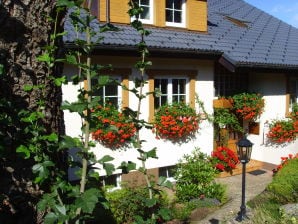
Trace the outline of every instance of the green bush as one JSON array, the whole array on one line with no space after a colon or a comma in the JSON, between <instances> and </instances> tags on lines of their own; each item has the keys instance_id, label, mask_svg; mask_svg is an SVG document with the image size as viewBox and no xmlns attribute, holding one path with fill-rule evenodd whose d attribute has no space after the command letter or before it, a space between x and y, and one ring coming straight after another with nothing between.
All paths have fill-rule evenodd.
<instances>
[{"instance_id":1,"label":"green bush","mask_svg":"<svg viewBox=\"0 0 298 224\"><path fill-rule=\"evenodd\" d=\"M272 193L274 195L275 199L276 200L282 204L293 202L298 202L298 174L297 170L298 164L298 159L293 159L288 161L288 162L282 169L277 172L272 181L267 187L268 191Z\"/></svg>"},{"instance_id":2,"label":"green bush","mask_svg":"<svg viewBox=\"0 0 298 224\"><path fill-rule=\"evenodd\" d=\"M176 195L179 201L183 202L188 201L192 199L202 198L215 198L219 200L219 201L223 201L225 194L225 189L222 185L215 183L214 180L217 174L216 170L210 162L206 154L202 153L197 147L190 155L185 155L181 161L177 165L177 169L175 174L176 184Z\"/></svg>"},{"instance_id":3,"label":"green bush","mask_svg":"<svg viewBox=\"0 0 298 224\"><path fill-rule=\"evenodd\" d=\"M149 208L148 205L146 205L148 197L148 189L145 187L127 187L125 186L120 189L114 190L115 191L106 192L106 197L110 204L111 210L115 219L119 224L126 223L130 223L137 222L136 219L137 217L141 217L145 220L150 218L152 212L156 214L156 219L161 219L159 217L162 212L167 213L167 209L168 201L167 196L161 191L155 191L154 198L158 201L155 205Z\"/></svg>"}]
</instances>

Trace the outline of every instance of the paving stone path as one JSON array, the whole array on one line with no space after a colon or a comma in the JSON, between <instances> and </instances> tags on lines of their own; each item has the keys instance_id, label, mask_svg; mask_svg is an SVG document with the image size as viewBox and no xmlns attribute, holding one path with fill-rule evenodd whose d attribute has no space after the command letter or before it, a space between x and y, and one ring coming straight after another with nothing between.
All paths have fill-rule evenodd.
<instances>
[{"instance_id":1,"label":"paving stone path","mask_svg":"<svg viewBox=\"0 0 298 224\"><path fill-rule=\"evenodd\" d=\"M238 223L235 219L240 209L241 201L242 178L242 174L223 178L218 178L217 181L223 184L227 185L228 197L228 202L219 209L202 220L198 221L193 219L190 224L230 224L243 223L247 224L252 223L249 219ZM258 170L250 172L246 174L246 202L253 198L257 195L261 193L272 180L272 171L261 169L263 170ZM252 215L249 211L249 208L247 208L247 213L248 217Z\"/></svg>"}]
</instances>

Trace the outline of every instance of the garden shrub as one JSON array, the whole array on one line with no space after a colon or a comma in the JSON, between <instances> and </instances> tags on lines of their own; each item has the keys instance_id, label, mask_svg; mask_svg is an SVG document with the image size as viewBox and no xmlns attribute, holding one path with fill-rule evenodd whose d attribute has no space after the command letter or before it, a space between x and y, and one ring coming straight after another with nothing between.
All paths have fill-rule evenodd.
<instances>
[{"instance_id":1,"label":"garden shrub","mask_svg":"<svg viewBox=\"0 0 298 224\"><path fill-rule=\"evenodd\" d=\"M161 191L155 191L154 197L158 202L152 207L148 206L146 200L148 197L148 189L142 186L136 187L130 187L124 186L120 189L114 190L115 191L106 192L106 197L110 204L110 207L115 219L119 224L128 223L132 223L136 222L136 217L141 217L144 219L151 219L152 210L158 217L160 211L167 207L168 203L167 196ZM160 221L162 219L157 217Z\"/></svg>"},{"instance_id":2,"label":"garden shrub","mask_svg":"<svg viewBox=\"0 0 298 224\"><path fill-rule=\"evenodd\" d=\"M206 154L202 153L197 147L190 155L185 155L181 161L177 165L177 169L175 174L176 184L176 195L179 201L185 202L190 200L204 197L205 198L215 198L222 202L225 196L225 188L221 185L216 183L214 180L217 174L216 170L210 162Z\"/></svg>"},{"instance_id":3,"label":"garden shrub","mask_svg":"<svg viewBox=\"0 0 298 224\"><path fill-rule=\"evenodd\" d=\"M297 170L298 164L298 159L292 159L287 162L287 164L274 175L272 183L269 184L267 188L274 196L276 200L277 200L281 203L284 204L292 202L298 202L298 174Z\"/></svg>"}]
</instances>

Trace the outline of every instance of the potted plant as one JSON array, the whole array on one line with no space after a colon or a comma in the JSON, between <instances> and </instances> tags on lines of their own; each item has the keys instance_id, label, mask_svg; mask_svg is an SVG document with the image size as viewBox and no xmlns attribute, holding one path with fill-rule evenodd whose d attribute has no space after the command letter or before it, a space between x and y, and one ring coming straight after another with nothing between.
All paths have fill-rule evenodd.
<instances>
[{"instance_id":1,"label":"potted plant","mask_svg":"<svg viewBox=\"0 0 298 224\"><path fill-rule=\"evenodd\" d=\"M232 110L224 108L214 108L214 113L213 122L215 130L215 134L217 142L217 145L224 146L222 145L227 145L229 136L229 131L238 132L243 132L243 128L240 123L239 120Z\"/></svg>"},{"instance_id":2,"label":"potted plant","mask_svg":"<svg viewBox=\"0 0 298 224\"><path fill-rule=\"evenodd\" d=\"M175 103L171 104L167 104L160 107L155 113L155 117L153 127L153 131L156 135L157 138L167 139L173 141L179 141L179 139L184 139L192 136L199 129L200 117L195 110L188 105L184 103Z\"/></svg>"},{"instance_id":3,"label":"potted plant","mask_svg":"<svg viewBox=\"0 0 298 224\"><path fill-rule=\"evenodd\" d=\"M92 117L98 120L95 127L93 129L92 135L93 139L110 148L118 148L125 147L129 140L134 136L136 132L136 128L133 122L129 118L129 117L120 112L116 107L111 104L107 104L104 106L100 106L93 110L92 111Z\"/></svg>"},{"instance_id":4,"label":"potted plant","mask_svg":"<svg viewBox=\"0 0 298 224\"><path fill-rule=\"evenodd\" d=\"M241 118L245 120L254 120L258 118L262 113L264 109L264 100L260 94L252 93L240 93L242 94L237 94L232 97L232 104L236 114Z\"/></svg>"},{"instance_id":5,"label":"potted plant","mask_svg":"<svg viewBox=\"0 0 298 224\"><path fill-rule=\"evenodd\" d=\"M280 144L285 143L291 142L295 140L298 132L298 122L297 120L295 121L291 119L286 120L286 119L282 120L276 120L272 121L269 125L269 132L267 133L267 137L269 138L271 142Z\"/></svg>"},{"instance_id":6,"label":"potted plant","mask_svg":"<svg viewBox=\"0 0 298 224\"><path fill-rule=\"evenodd\" d=\"M238 157L236 153L230 149L226 147L217 147L212 153L210 158L211 162L216 169L220 172L224 171L232 173L232 170L235 169L239 161Z\"/></svg>"}]
</instances>

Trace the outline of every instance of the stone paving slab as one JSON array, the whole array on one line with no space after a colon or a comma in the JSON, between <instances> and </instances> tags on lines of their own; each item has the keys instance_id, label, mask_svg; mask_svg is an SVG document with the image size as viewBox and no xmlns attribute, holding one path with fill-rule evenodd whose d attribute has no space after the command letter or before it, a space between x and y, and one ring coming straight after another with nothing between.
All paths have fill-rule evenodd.
<instances>
[{"instance_id":1,"label":"stone paving slab","mask_svg":"<svg viewBox=\"0 0 298 224\"><path fill-rule=\"evenodd\" d=\"M239 175L229 176L231 177L219 178L215 180L218 182L227 185L228 201L227 203L213 213L208 215L207 217L200 221L192 220L190 224L231 224L240 223L235 220L240 209L241 202L242 176L240 173ZM257 170L252 172L246 173L246 201L248 201L265 190L266 186L272 181L272 171L263 169L261 170ZM241 223L252 223L248 220L246 221L242 221ZM250 216L249 208L247 208L247 215Z\"/></svg>"}]
</instances>

